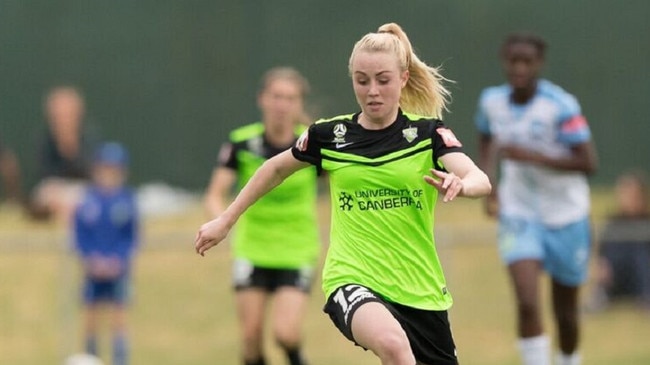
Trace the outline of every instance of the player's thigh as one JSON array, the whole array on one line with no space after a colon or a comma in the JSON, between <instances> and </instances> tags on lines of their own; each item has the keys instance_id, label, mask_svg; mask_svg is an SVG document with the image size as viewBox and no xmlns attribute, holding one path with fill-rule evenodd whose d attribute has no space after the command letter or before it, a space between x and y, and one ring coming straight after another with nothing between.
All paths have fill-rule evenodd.
<instances>
[{"instance_id":1,"label":"player's thigh","mask_svg":"<svg viewBox=\"0 0 650 365\"><path fill-rule=\"evenodd\" d=\"M536 305L539 301L539 284L540 275L542 272L542 262L536 259L523 259L512 262L508 267L508 272L510 276L512 284L518 303L522 304L528 307Z\"/></svg>"},{"instance_id":2,"label":"player's thigh","mask_svg":"<svg viewBox=\"0 0 650 365\"><path fill-rule=\"evenodd\" d=\"M297 287L284 286L277 289L274 295L273 302L273 310L272 314L274 331L277 336L284 339L297 341L300 333L301 324L304 318L309 298L308 294Z\"/></svg>"},{"instance_id":3,"label":"player's thigh","mask_svg":"<svg viewBox=\"0 0 650 365\"><path fill-rule=\"evenodd\" d=\"M269 295L265 290L258 288L251 287L237 290L235 293L235 301L238 318L244 334L247 337L262 331L264 320L265 308Z\"/></svg>"},{"instance_id":4,"label":"player's thigh","mask_svg":"<svg viewBox=\"0 0 650 365\"><path fill-rule=\"evenodd\" d=\"M407 346L409 342L406 333L398 321L382 302L368 302L363 304L355 311L351 321L351 330L354 340L361 346L371 350L378 354L386 344L386 340L400 342Z\"/></svg>"}]
</instances>

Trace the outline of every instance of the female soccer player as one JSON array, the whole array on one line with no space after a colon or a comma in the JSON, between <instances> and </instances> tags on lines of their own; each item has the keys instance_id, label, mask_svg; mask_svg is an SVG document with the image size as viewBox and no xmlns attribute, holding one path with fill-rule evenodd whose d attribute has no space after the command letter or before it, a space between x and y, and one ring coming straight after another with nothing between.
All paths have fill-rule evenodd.
<instances>
[{"instance_id":1,"label":"female soccer player","mask_svg":"<svg viewBox=\"0 0 650 365\"><path fill-rule=\"evenodd\" d=\"M243 215L239 221L233 244L234 253L233 284L236 291L236 303L241 330L244 365L265 365L263 350L263 327L268 299L274 295L273 330L276 341L285 351L290 365L305 365L300 352L301 338L301 329L314 269L320 251L316 214L317 170L313 168L303 170L284 181L277 189L262 198ZM293 68L279 67L269 70L263 77L258 97L258 105L262 114L262 122L250 124L234 130L230 135L230 140L222 147L219 158L219 164L215 170L205 198L207 209L213 218L223 213L233 185L238 181L240 189L264 162L292 146L305 128L298 123L304 115L303 99L309 87L306 79Z\"/></svg>"},{"instance_id":2,"label":"female soccer player","mask_svg":"<svg viewBox=\"0 0 650 365\"><path fill-rule=\"evenodd\" d=\"M196 251L201 254L224 239L230 228L246 209L290 175L312 164L324 169L329 175L332 207L331 240L322 276L323 288L328 299L324 309L341 332L350 340L376 354L383 364L409 365L420 364L452 365L458 363L447 315L452 302L436 251L433 234L433 209L439 193L445 203L459 196L476 197L487 195L491 189L488 177L461 151L461 143L439 119L449 94L442 84L443 78L436 69L428 66L415 55L405 32L395 23L380 26L377 33L369 33L355 44L348 64L355 96L362 111L317 122L304 133L293 148L266 162L222 215L200 227L195 242Z\"/></svg>"},{"instance_id":3,"label":"female soccer player","mask_svg":"<svg viewBox=\"0 0 650 365\"><path fill-rule=\"evenodd\" d=\"M539 277L542 270L546 270L552 278L552 302L559 338L558 365L579 364L580 358L577 352L579 332L578 303L578 288L586 278L590 245L589 202L589 189L586 176L596 169L596 158L588 125L574 96L549 81L538 78L544 62L546 44L540 37L528 34L514 34L507 37L500 51L508 84L485 89L480 97L476 121L480 135L481 165L492 177L497 166L500 161L500 180L496 205L497 193L490 196L488 210L489 215L499 215L499 251L508 268L517 301L518 332L521 353L526 365L550 365L550 344L542 328L539 292Z\"/></svg>"}]
</instances>

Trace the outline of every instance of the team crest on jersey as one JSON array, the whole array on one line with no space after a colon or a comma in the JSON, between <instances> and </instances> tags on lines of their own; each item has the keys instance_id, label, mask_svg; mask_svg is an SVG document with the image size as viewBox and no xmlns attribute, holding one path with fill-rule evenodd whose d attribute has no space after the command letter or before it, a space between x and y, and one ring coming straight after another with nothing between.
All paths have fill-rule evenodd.
<instances>
[{"instance_id":1,"label":"team crest on jersey","mask_svg":"<svg viewBox=\"0 0 650 365\"><path fill-rule=\"evenodd\" d=\"M335 136L334 140L332 141L336 143L345 142L345 136L347 132L347 129L344 124L340 123L334 126L333 132Z\"/></svg>"},{"instance_id":2,"label":"team crest on jersey","mask_svg":"<svg viewBox=\"0 0 650 365\"><path fill-rule=\"evenodd\" d=\"M298 139L295 145L295 146L299 151L303 152L307 150L308 142L308 130L305 130Z\"/></svg>"},{"instance_id":3,"label":"team crest on jersey","mask_svg":"<svg viewBox=\"0 0 650 365\"><path fill-rule=\"evenodd\" d=\"M417 128L412 126L408 128L402 130L403 137L410 143L418 137L417 130Z\"/></svg>"},{"instance_id":4,"label":"team crest on jersey","mask_svg":"<svg viewBox=\"0 0 650 365\"><path fill-rule=\"evenodd\" d=\"M262 137L257 137L249 140L248 139L247 145L248 149L254 154L258 156L263 156L264 152L263 144L263 140Z\"/></svg>"},{"instance_id":5,"label":"team crest on jersey","mask_svg":"<svg viewBox=\"0 0 650 365\"><path fill-rule=\"evenodd\" d=\"M451 130L447 128L437 128L436 131L442 138L443 141L446 147L462 147L462 145L460 141L459 141Z\"/></svg>"}]
</instances>

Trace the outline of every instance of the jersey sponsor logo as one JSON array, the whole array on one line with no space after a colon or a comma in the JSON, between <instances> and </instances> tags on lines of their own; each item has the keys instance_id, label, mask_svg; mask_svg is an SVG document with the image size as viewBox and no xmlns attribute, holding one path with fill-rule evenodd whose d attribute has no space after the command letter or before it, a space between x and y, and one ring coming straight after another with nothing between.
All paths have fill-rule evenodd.
<instances>
[{"instance_id":1,"label":"jersey sponsor logo","mask_svg":"<svg viewBox=\"0 0 650 365\"><path fill-rule=\"evenodd\" d=\"M417 130L417 128L412 126L408 128L402 130L403 137L410 143L418 137Z\"/></svg>"},{"instance_id":2,"label":"jersey sponsor logo","mask_svg":"<svg viewBox=\"0 0 650 365\"><path fill-rule=\"evenodd\" d=\"M347 132L347 129L345 125L341 123L339 123L334 126L333 132L335 136L333 140L334 143L345 143L345 136Z\"/></svg>"},{"instance_id":3,"label":"jersey sponsor logo","mask_svg":"<svg viewBox=\"0 0 650 365\"><path fill-rule=\"evenodd\" d=\"M264 151L263 140L261 136L260 137L256 137L251 139L247 141L247 147L250 152L258 156L264 156Z\"/></svg>"},{"instance_id":4,"label":"jersey sponsor logo","mask_svg":"<svg viewBox=\"0 0 650 365\"><path fill-rule=\"evenodd\" d=\"M340 204L339 207L341 210L348 211L352 209L353 205L353 197L345 192L341 192L339 195L339 199L338 200Z\"/></svg>"},{"instance_id":5,"label":"jersey sponsor logo","mask_svg":"<svg viewBox=\"0 0 650 365\"><path fill-rule=\"evenodd\" d=\"M442 138L443 142L444 142L446 147L462 147L462 145L460 141L459 141L451 130L447 128L437 128L436 131Z\"/></svg>"},{"instance_id":6,"label":"jersey sponsor logo","mask_svg":"<svg viewBox=\"0 0 650 365\"><path fill-rule=\"evenodd\" d=\"M340 192L338 200L340 210L345 211L349 211L356 207L359 211L375 211L411 207L422 210L421 198L423 194L423 189L400 189L381 188L377 189L359 190L351 194L344 192Z\"/></svg>"},{"instance_id":7,"label":"jersey sponsor logo","mask_svg":"<svg viewBox=\"0 0 650 365\"><path fill-rule=\"evenodd\" d=\"M348 142L346 143L336 143L335 147L338 149L340 149L353 144L355 142Z\"/></svg>"},{"instance_id":8,"label":"jersey sponsor logo","mask_svg":"<svg viewBox=\"0 0 650 365\"><path fill-rule=\"evenodd\" d=\"M305 130L301 135L296 142L295 146L299 151L303 152L307 150L308 142L308 130Z\"/></svg>"}]
</instances>

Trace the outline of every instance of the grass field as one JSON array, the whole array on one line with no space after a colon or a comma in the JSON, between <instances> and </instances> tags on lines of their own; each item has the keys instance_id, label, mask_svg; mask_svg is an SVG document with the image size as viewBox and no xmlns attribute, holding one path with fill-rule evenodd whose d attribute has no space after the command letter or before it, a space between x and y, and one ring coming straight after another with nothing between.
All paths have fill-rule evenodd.
<instances>
[{"instance_id":1,"label":"grass field","mask_svg":"<svg viewBox=\"0 0 650 365\"><path fill-rule=\"evenodd\" d=\"M133 302L130 319L132 344L132 365L239 364L237 332L230 287L229 245L218 246L203 259L194 253L192 243L195 231L205 218L198 207L181 215L146 220L143 229L143 244L136 263ZM66 234L62 227L25 221L17 210L5 207L0 210L0 364L17 365L61 364L64 356L80 350L78 310L78 265L66 247ZM461 362L466 365L517 365L512 302L505 273L499 262L494 245L494 223L482 217L480 203L473 201L458 201L451 204L440 204L437 214L438 245L455 303L450 315ZM650 365L650 314L641 312L624 302L602 313L584 315L583 354L586 365ZM321 311L324 299L317 282L305 326L305 351L312 365L348 365L378 364L374 356L347 342L337 331ZM271 364L285 364L268 335L267 346ZM608 199L596 197L594 216L597 222L608 207ZM327 206L322 204L323 223L327 225ZM108 337L104 336L101 349L108 353ZM547 328L552 329L547 312Z\"/></svg>"}]
</instances>

